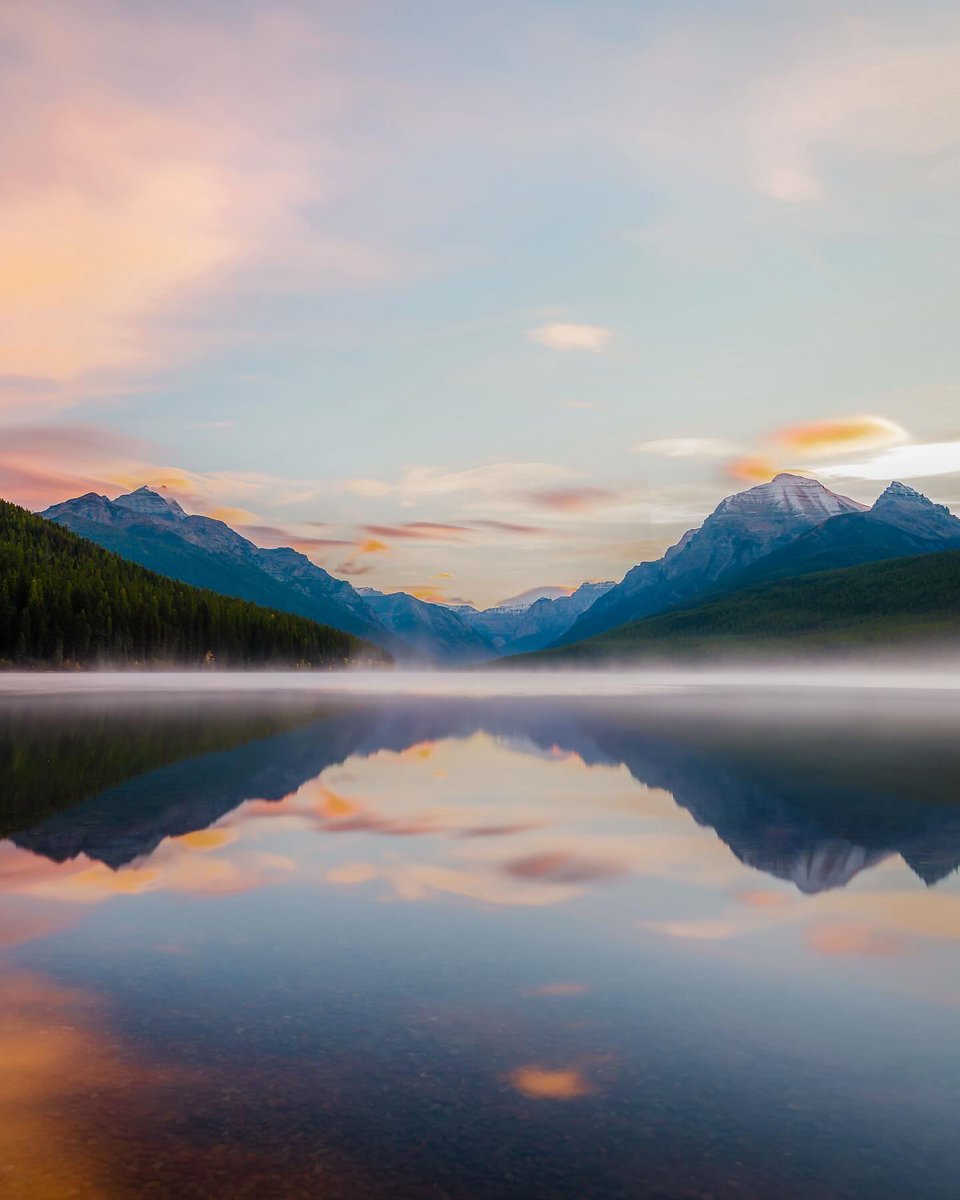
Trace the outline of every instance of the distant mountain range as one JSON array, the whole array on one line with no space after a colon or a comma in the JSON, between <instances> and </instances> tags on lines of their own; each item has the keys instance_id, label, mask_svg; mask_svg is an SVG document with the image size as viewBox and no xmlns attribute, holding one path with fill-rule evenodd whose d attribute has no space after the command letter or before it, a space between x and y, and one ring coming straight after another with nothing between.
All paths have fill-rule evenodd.
<instances>
[{"instance_id":1,"label":"distant mountain range","mask_svg":"<svg viewBox=\"0 0 960 1200\"><path fill-rule=\"evenodd\" d=\"M536 650L562 633L610 584L585 584L570 596L531 598L511 606L479 611L468 605L456 606L429 603L401 591L387 595L371 588L357 588L335 577L292 548L263 549L222 522L202 515L188 515L174 499L144 487L111 500L94 492L50 507L40 515L118 554L171 578L309 618L378 643L399 660L467 664L491 659L511 648Z\"/></svg>"},{"instance_id":2,"label":"distant mountain range","mask_svg":"<svg viewBox=\"0 0 960 1200\"><path fill-rule=\"evenodd\" d=\"M960 547L960 520L916 491L898 483L891 484L871 508L829 491L814 479L780 473L774 480L725 499L698 529L688 531L661 559L634 567L617 586L607 592L552 644L559 646L579 642L630 622L756 584L833 568Z\"/></svg>"},{"instance_id":3,"label":"distant mountain range","mask_svg":"<svg viewBox=\"0 0 960 1200\"><path fill-rule=\"evenodd\" d=\"M570 595L529 595L490 609L430 603L402 592L387 594L338 579L293 549L263 549L214 518L188 515L175 501L145 487L112 500L92 493L51 507L41 515L133 561L178 580L310 618L376 642L400 661L463 665L578 643L630 623L769 583L833 569L960 548L960 519L904 484L891 483L871 508L832 492L813 479L783 473L770 482L725 498L699 528L689 531L659 559L634 566L620 582L585 583Z\"/></svg>"}]
</instances>

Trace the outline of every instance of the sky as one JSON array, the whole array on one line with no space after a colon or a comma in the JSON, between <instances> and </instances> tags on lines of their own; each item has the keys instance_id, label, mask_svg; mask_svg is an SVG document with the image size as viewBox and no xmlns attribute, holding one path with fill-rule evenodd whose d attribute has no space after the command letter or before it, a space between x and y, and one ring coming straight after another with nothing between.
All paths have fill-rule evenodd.
<instances>
[{"instance_id":1,"label":"sky","mask_svg":"<svg viewBox=\"0 0 960 1200\"><path fill-rule=\"evenodd\" d=\"M619 578L636 562L658 555L730 492L793 469L866 502L897 477L960 512L960 11L936 0L789 3L623 0L355 0L351 4L277 0L2 0L0 29L0 496L34 509L91 490L112 496L140 485L165 486L190 511L221 517L260 545L292 545L354 584L485 605L534 587Z\"/></svg>"}]
</instances>

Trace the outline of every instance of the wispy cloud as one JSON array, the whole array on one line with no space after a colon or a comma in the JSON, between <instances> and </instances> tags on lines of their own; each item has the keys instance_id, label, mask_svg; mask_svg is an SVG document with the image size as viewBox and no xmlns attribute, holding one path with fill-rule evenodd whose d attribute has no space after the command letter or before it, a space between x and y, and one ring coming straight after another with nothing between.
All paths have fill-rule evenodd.
<instances>
[{"instance_id":1,"label":"wispy cloud","mask_svg":"<svg viewBox=\"0 0 960 1200\"><path fill-rule=\"evenodd\" d=\"M567 323L549 323L527 331L527 336L529 340L554 350L567 351L581 350L599 352L607 348L614 336L613 331L603 327L594 325Z\"/></svg>"},{"instance_id":2,"label":"wispy cloud","mask_svg":"<svg viewBox=\"0 0 960 1200\"><path fill-rule=\"evenodd\" d=\"M475 526L499 532L530 536L543 534L548 531L542 526L487 519L472 522Z\"/></svg>"},{"instance_id":3,"label":"wispy cloud","mask_svg":"<svg viewBox=\"0 0 960 1200\"><path fill-rule=\"evenodd\" d=\"M559 512L580 512L603 505L616 498L616 493L609 489L593 486L581 486L530 492L525 495L536 507Z\"/></svg>"},{"instance_id":4,"label":"wispy cloud","mask_svg":"<svg viewBox=\"0 0 960 1200\"><path fill-rule=\"evenodd\" d=\"M502 461L459 470L419 466L410 468L395 482L367 479L349 480L344 484L345 490L361 496L372 497L395 495L404 503L415 503L428 498L469 495L502 496L517 492L525 488L571 478L576 473L568 468L549 463Z\"/></svg>"},{"instance_id":5,"label":"wispy cloud","mask_svg":"<svg viewBox=\"0 0 960 1200\"><path fill-rule=\"evenodd\" d=\"M686 458L709 459L730 457L741 452L741 447L735 442L723 439L703 437L675 437L641 442L631 447L632 452L651 454L671 458Z\"/></svg>"},{"instance_id":6,"label":"wispy cloud","mask_svg":"<svg viewBox=\"0 0 960 1200\"><path fill-rule=\"evenodd\" d=\"M387 538L452 541L464 541L464 535L472 532L467 526L421 521L396 525L366 525L362 527L364 531L376 537Z\"/></svg>"},{"instance_id":7,"label":"wispy cloud","mask_svg":"<svg viewBox=\"0 0 960 1200\"><path fill-rule=\"evenodd\" d=\"M815 469L816 473L826 478L842 478L866 480L917 479L960 473L960 440L936 443L919 443L892 447L870 457L832 463L818 463Z\"/></svg>"}]
</instances>

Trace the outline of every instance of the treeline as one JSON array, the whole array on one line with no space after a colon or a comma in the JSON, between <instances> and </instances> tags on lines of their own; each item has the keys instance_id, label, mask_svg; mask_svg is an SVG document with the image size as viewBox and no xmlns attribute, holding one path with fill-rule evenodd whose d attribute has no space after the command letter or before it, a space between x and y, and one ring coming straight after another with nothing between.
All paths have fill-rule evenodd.
<instances>
[{"instance_id":1,"label":"treeline","mask_svg":"<svg viewBox=\"0 0 960 1200\"><path fill-rule=\"evenodd\" d=\"M883 561L790 578L753 587L698 605L692 605L636 621L576 644L510 660L510 665L601 660L605 662L647 656L662 658L767 652L872 651L900 648L918 650L938 644L960 647L960 551L949 551Z\"/></svg>"},{"instance_id":2,"label":"treeline","mask_svg":"<svg viewBox=\"0 0 960 1200\"><path fill-rule=\"evenodd\" d=\"M26 666L152 665L249 667L267 665L329 667L360 657L383 660L382 653L354 636L295 615L282 613L164 578L15 505L0 500L0 664Z\"/></svg>"},{"instance_id":3,"label":"treeline","mask_svg":"<svg viewBox=\"0 0 960 1200\"><path fill-rule=\"evenodd\" d=\"M241 705L211 704L201 696L189 701L178 693L170 705L131 697L104 697L55 709L27 701L0 709L0 838L35 825L49 815L85 801L138 776L190 758L227 751L297 729L326 715L307 695L294 704L290 698L257 700L252 708L245 697Z\"/></svg>"}]
</instances>

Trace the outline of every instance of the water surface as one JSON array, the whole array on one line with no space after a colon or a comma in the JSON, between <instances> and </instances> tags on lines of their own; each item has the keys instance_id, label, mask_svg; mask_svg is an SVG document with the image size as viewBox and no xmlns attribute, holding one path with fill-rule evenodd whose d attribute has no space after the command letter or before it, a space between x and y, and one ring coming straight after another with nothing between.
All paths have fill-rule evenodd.
<instances>
[{"instance_id":1,"label":"water surface","mask_svg":"<svg viewBox=\"0 0 960 1200\"><path fill-rule=\"evenodd\" d=\"M0 1192L26 1200L272 1197L557 1200L567 1198L953 1200L960 1071L960 745L960 698L948 687L764 687L652 683L599 687L511 685L512 690L419 681L385 696L357 684L335 690L272 679L237 692L209 680L136 685L124 680L8 682L0 706Z\"/></svg>"}]
</instances>

